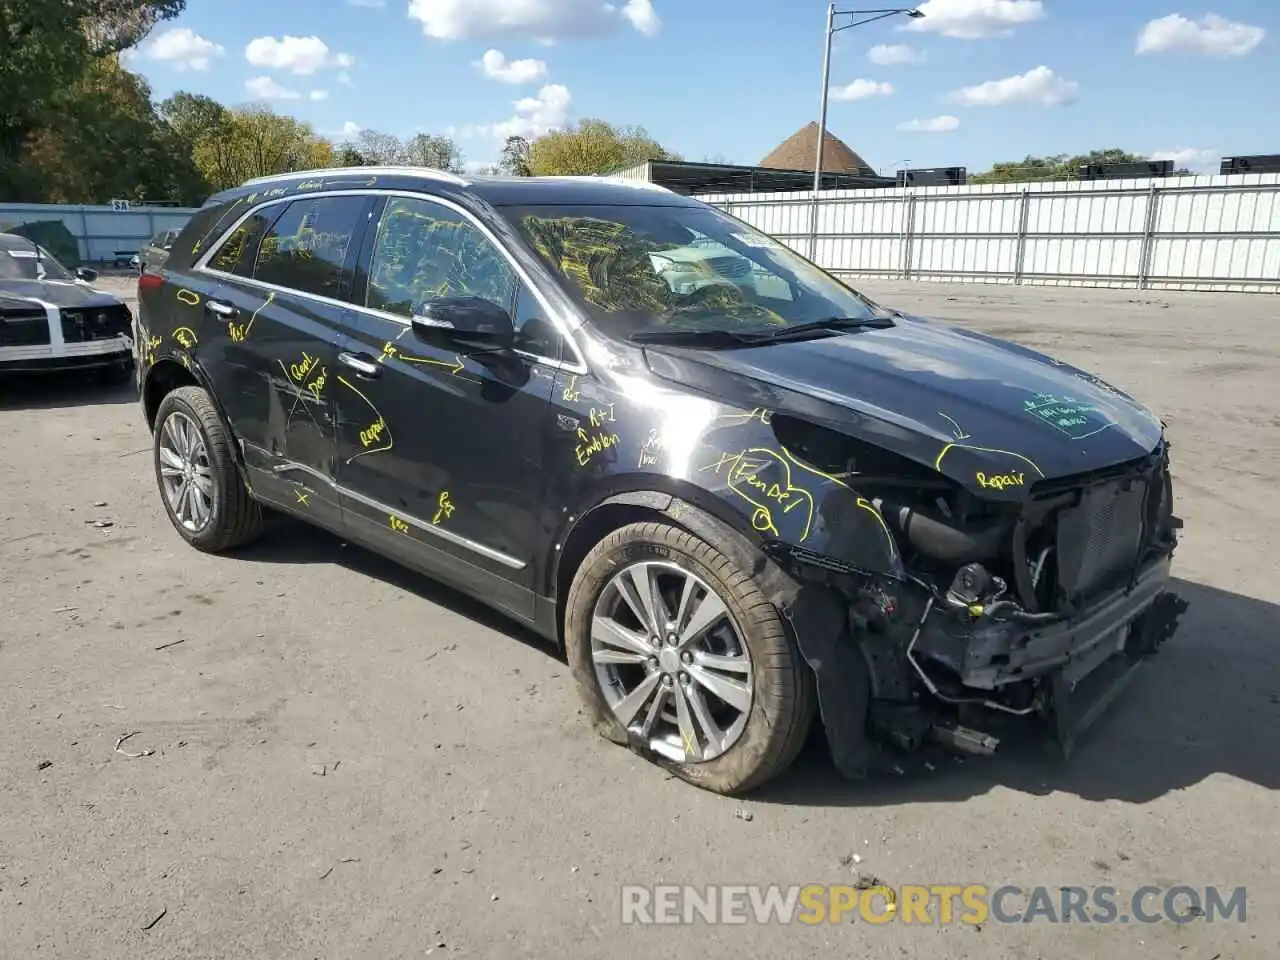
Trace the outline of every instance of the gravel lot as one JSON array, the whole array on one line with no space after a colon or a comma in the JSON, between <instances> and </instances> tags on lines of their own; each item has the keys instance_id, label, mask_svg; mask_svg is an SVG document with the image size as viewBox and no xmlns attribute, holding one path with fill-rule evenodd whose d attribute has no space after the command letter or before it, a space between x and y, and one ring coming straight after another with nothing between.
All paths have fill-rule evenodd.
<instances>
[{"instance_id":1,"label":"gravel lot","mask_svg":"<svg viewBox=\"0 0 1280 960\"><path fill-rule=\"evenodd\" d=\"M1275 791L1280 785L1280 593L1274 549L1280 538L1280 298L867 282L868 292L895 306L973 325L1080 364L1141 397L1169 420L1185 537L1175 565L1191 607L1178 634L1065 766L1036 755L941 763L861 785L840 781L816 741L784 783L742 804L673 781L588 731L564 662L526 633L446 589L325 534L286 522L239 557L206 557L186 548L164 518L151 472L148 434L133 395L63 382L0 386L0 957L11 958L289 957L848 957L1153 958L1274 958L1280 945L1280 862ZM1248 886L1248 923L965 926L622 927L621 884L852 883L857 872L896 884L1114 885L1125 897L1142 885Z\"/></svg>"}]
</instances>

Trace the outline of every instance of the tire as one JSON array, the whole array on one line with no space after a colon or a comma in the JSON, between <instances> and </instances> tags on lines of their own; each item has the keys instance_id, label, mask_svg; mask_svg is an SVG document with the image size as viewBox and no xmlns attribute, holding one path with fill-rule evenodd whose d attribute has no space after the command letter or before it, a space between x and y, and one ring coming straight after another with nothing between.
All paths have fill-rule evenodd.
<instances>
[{"instance_id":1,"label":"tire","mask_svg":"<svg viewBox=\"0 0 1280 960\"><path fill-rule=\"evenodd\" d=\"M234 461L232 440L206 391L197 386L185 386L173 390L164 397L157 412L153 437L153 463L163 505L172 525L190 545L203 552L217 553L248 544L261 533L264 523L263 510L247 489ZM173 471L173 463L162 455L162 448L176 449L175 434L170 432L171 421L174 429L194 430L203 446L203 456L192 458L201 469L191 471L206 478L208 512L200 523L187 525L172 501L164 470Z\"/></svg>"},{"instance_id":2,"label":"tire","mask_svg":"<svg viewBox=\"0 0 1280 960\"><path fill-rule=\"evenodd\" d=\"M749 575L715 547L686 531L664 523L646 522L624 526L604 538L586 555L569 589L565 619L566 655L595 728L604 738L629 747L692 784L722 795L746 794L784 771L794 761L812 725L816 699L814 680L778 612ZM625 608L619 577L639 577L631 582L659 583L659 595L683 573L701 582L693 596L715 593L726 612L686 648L694 659L688 673L662 649L646 663L597 664L595 648L611 662L616 644L593 643L592 634L597 615L613 607L621 621L632 616ZM685 698L685 720L694 725L697 753L691 752L685 726L657 719L650 732L674 729L675 735L665 740L641 732L644 723L638 719L625 726L615 709L638 701L625 695L629 688L623 673L636 680L637 691L657 672L668 702ZM741 656L750 657L749 676L735 688L735 701L743 688L751 691L749 709L742 711L708 692L711 688L691 674L707 677L705 654L697 646L727 642L736 670L742 670ZM702 699L702 709L735 710L738 721L724 732L717 755L693 706L690 688ZM636 626L622 647L626 657L639 657L643 647L632 646L636 640L654 642L640 633L644 624L635 616ZM672 593L663 598L666 618L680 605ZM702 608L697 607L684 620L696 619ZM730 662L712 652L712 661ZM652 711L647 707L640 712L647 719ZM734 675L712 672L712 678Z\"/></svg>"}]
</instances>

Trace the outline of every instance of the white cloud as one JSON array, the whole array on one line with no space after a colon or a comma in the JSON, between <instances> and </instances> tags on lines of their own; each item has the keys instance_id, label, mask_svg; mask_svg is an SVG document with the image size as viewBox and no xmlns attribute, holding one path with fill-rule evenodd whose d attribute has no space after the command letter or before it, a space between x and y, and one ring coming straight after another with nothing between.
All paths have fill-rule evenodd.
<instances>
[{"instance_id":1,"label":"white cloud","mask_svg":"<svg viewBox=\"0 0 1280 960\"><path fill-rule=\"evenodd\" d=\"M931 32L958 39L978 39L1011 34L1014 28L1041 20L1044 16L1044 4L1039 0L925 0L917 7L924 17L910 20L905 29L923 32Z\"/></svg>"},{"instance_id":2,"label":"white cloud","mask_svg":"<svg viewBox=\"0 0 1280 960\"><path fill-rule=\"evenodd\" d=\"M160 34L138 51L138 56L147 59L167 62L180 71L184 70L203 71L210 67L214 59L226 54L225 48L200 36L187 28L171 28Z\"/></svg>"},{"instance_id":3,"label":"white cloud","mask_svg":"<svg viewBox=\"0 0 1280 960\"><path fill-rule=\"evenodd\" d=\"M338 83L347 86L353 85L353 81L349 73L345 71L342 71L337 74L335 78Z\"/></svg>"},{"instance_id":4,"label":"white cloud","mask_svg":"<svg viewBox=\"0 0 1280 960\"><path fill-rule=\"evenodd\" d=\"M1151 160L1169 160L1173 161L1175 169L1185 168L1195 170L1217 172L1220 166L1221 156L1218 150L1184 147L1169 150L1157 151L1150 155Z\"/></svg>"},{"instance_id":5,"label":"white cloud","mask_svg":"<svg viewBox=\"0 0 1280 960\"><path fill-rule=\"evenodd\" d=\"M298 37L286 35L279 39L272 37L257 37L246 46L245 55L249 63L259 67L284 70L299 75L309 75L326 68L348 68L354 63L353 58L346 54L333 52L319 36Z\"/></svg>"},{"instance_id":6,"label":"white cloud","mask_svg":"<svg viewBox=\"0 0 1280 960\"><path fill-rule=\"evenodd\" d=\"M1216 14L1208 13L1197 23L1176 13L1146 23L1138 36L1136 48L1137 54L1180 53L1197 54L1214 57L1230 57L1247 55L1260 45L1266 34L1265 28L1230 21Z\"/></svg>"},{"instance_id":7,"label":"white cloud","mask_svg":"<svg viewBox=\"0 0 1280 960\"><path fill-rule=\"evenodd\" d=\"M355 138L362 132L363 128L352 121L346 121L341 129L340 135L348 139Z\"/></svg>"},{"instance_id":8,"label":"white cloud","mask_svg":"<svg viewBox=\"0 0 1280 960\"><path fill-rule=\"evenodd\" d=\"M301 98L301 94L294 90L284 87L272 78L267 76L261 76L248 79L244 82L247 91L253 98L261 100L295 100Z\"/></svg>"},{"instance_id":9,"label":"white cloud","mask_svg":"<svg viewBox=\"0 0 1280 960\"><path fill-rule=\"evenodd\" d=\"M309 91L308 98L312 101L320 101L327 100L329 96L329 92L327 90L319 89Z\"/></svg>"},{"instance_id":10,"label":"white cloud","mask_svg":"<svg viewBox=\"0 0 1280 960\"><path fill-rule=\"evenodd\" d=\"M650 0L628 0L622 11L623 16L628 20L637 31L646 36L655 36L661 28L661 22Z\"/></svg>"},{"instance_id":11,"label":"white cloud","mask_svg":"<svg viewBox=\"0 0 1280 960\"><path fill-rule=\"evenodd\" d=\"M868 58L874 63L881 66L891 66L918 63L925 59L924 53L906 45L889 45L881 44L873 47L868 51Z\"/></svg>"},{"instance_id":12,"label":"white cloud","mask_svg":"<svg viewBox=\"0 0 1280 960\"><path fill-rule=\"evenodd\" d=\"M898 124L896 129L905 132L914 132L937 133L955 131L960 125L960 120L954 116L944 115L926 119L915 119Z\"/></svg>"},{"instance_id":13,"label":"white cloud","mask_svg":"<svg viewBox=\"0 0 1280 960\"><path fill-rule=\"evenodd\" d=\"M480 60L475 63L487 78L508 84L519 84L532 82L547 76L547 67L545 61L530 58L509 61L502 52L496 49L488 49Z\"/></svg>"},{"instance_id":14,"label":"white cloud","mask_svg":"<svg viewBox=\"0 0 1280 960\"><path fill-rule=\"evenodd\" d=\"M864 79L858 79L849 84L833 88L830 93L831 99L838 101L856 101L878 96L887 96L892 94L893 88L891 84Z\"/></svg>"},{"instance_id":15,"label":"white cloud","mask_svg":"<svg viewBox=\"0 0 1280 960\"><path fill-rule=\"evenodd\" d=\"M629 0L622 8L605 0L409 0L408 15L421 23L424 34L429 38L450 41L467 39L509 37L546 43L603 34L627 24L646 36L653 36L660 28L660 21L650 0Z\"/></svg>"},{"instance_id":16,"label":"white cloud","mask_svg":"<svg viewBox=\"0 0 1280 960\"><path fill-rule=\"evenodd\" d=\"M535 97L524 98L514 102L515 115L507 120L485 127L463 128L459 136L480 135L486 133L498 140L504 141L511 136L519 136L531 140L551 131L562 127L568 122L568 112L572 97L568 88L559 84L549 84L542 87Z\"/></svg>"},{"instance_id":17,"label":"white cloud","mask_svg":"<svg viewBox=\"0 0 1280 960\"><path fill-rule=\"evenodd\" d=\"M1024 74L991 81L957 90L948 95L948 100L966 106L991 106L1015 104L1032 104L1046 106L1064 105L1074 102L1078 98L1079 86L1077 82L1064 79L1045 66L1038 66Z\"/></svg>"}]
</instances>

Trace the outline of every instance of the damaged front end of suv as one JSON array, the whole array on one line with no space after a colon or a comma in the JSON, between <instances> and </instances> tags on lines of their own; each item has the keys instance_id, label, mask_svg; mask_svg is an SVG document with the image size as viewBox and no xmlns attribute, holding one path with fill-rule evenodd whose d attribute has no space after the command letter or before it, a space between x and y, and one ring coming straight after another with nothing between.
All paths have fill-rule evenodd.
<instances>
[{"instance_id":1,"label":"damaged front end of suv","mask_svg":"<svg viewBox=\"0 0 1280 960\"><path fill-rule=\"evenodd\" d=\"M837 767L853 777L876 765L885 745L910 752L931 740L968 753L994 753L1003 719L1036 717L1051 726L1065 754L1114 697L1139 663L1170 637L1187 603L1170 590L1170 565L1182 521L1174 515L1168 444L1162 433L1148 454L1099 469L1048 478L1034 459L1021 454L967 443L967 435L942 443L931 465L787 414L774 413L768 425L791 465L789 484L806 475L817 492L815 536L779 536L766 549L799 589L785 600L800 650L817 675L820 707ZM769 463L763 461L728 479L729 486L768 495ZM867 520L880 520L880 536L869 536Z\"/></svg>"}]
</instances>

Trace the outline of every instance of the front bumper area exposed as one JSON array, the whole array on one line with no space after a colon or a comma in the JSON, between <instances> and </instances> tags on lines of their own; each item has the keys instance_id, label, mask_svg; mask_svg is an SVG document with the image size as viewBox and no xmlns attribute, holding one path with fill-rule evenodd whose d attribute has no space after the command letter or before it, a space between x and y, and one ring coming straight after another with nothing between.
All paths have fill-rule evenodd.
<instances>
[{"instance_id":1,"label":"front bumper area exposed","mask_svg":"<svg viewBox=\"0 0 1280 960\"><path fill-rule=\"evenodd\" d=\"M795 623L798 646L817 677L819 706L833 760L843 776L862 777L873 769L893 767L892 754L915 751L930 739L965 753L994 753L1000 741L991 733L1040 721L1066 755L1120 693L1138 666L1172 635L1187 603L1170 590L1170 555L1165 555L1145 566L1126 588L1114 590L1073 615L1029 623L1014 617L1002 619L936 603L920 585L884 581L847 607L847 629L819 628L822 617L810 617L811 630ZM807 587L806 594L834 597L836 592Z\"/></svg>"},{"instance_id":2,"label":"front bumper area exposed","mask_svg":"<svg viewBox=\"0 0 1280 960\"><path fill-rule=\"evenodd\" d=\"M978 621L968 634L960 638L967 648L959 667L959 680L965 687L988 690L1037 677L1059 667L1072 684L1089 674L1113 654L1124 649L1129 626L1166 590L1170 579L1171 561L1166 558L1144 569L1130 588L1114 592L1071 619L1031 628L1014 621ZM922 628L916 647L926 654L932 644L949 649L957 640L949 624L927 623Z\"/></svg>"}]
</instances>

